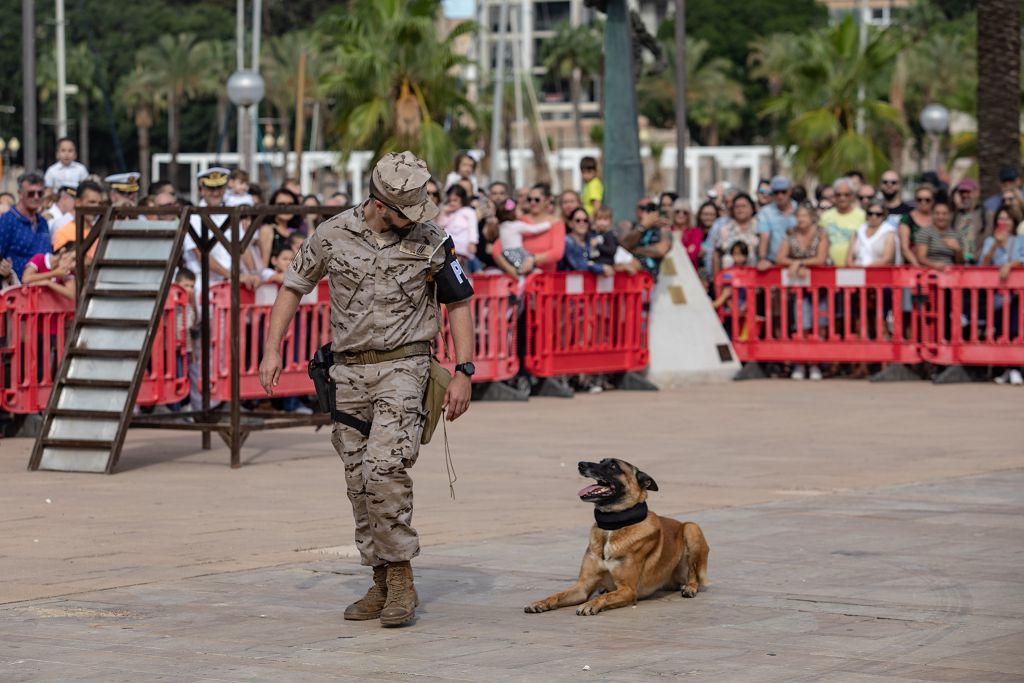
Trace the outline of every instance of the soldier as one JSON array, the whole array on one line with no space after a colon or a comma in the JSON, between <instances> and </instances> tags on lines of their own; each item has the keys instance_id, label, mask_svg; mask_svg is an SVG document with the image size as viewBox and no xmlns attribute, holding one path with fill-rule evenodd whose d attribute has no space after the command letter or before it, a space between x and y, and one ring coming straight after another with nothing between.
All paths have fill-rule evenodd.
<instances>
[{"instance_id":1,"label":"soldier","mask_svg":"<svg viewBox=\"0 0 1024 683\"><path fill-rule=\"evenodd\" d=\"M137 205L137 197L139 189L139 180L142 175L137 172L124 173L109 175L104 180L108 184L110 200L110 204L115 207L122 206L133 206Z\"/></svg>"},{"instance_id":2,"label":"soldier","mask_svg":"<svg viewBox=\"0 0 1024 683\"><path fill-rule=\"evenodd\" d=\"M470 304L472 289L457 261L453 241L433 222L440 210L425 194L429 173L425 163L408 151L384 156L372 170L368 200L321 223L296 254L272 310L259 380L270 395L282 368L280 349L284 331L291 325L301 296L311 291L324 275L330 279L333 362L329 375L337 388L332 442L344 463L348 497L353 507L356 543L363 564L373 567L373 585L364 597L344 610L346 620L380 619L383 626L397 626L411 621L417 601L410 560L420 552L417 533L411 525L413 507L412 482L407 471L416 461L424 422L423 399L429 372L431 342L439 332L439 302L447 306L457 362L455 374L444 397L448 420L454 420L468 409L471 390L473 334Z\"/></svg>"}]
</instances>

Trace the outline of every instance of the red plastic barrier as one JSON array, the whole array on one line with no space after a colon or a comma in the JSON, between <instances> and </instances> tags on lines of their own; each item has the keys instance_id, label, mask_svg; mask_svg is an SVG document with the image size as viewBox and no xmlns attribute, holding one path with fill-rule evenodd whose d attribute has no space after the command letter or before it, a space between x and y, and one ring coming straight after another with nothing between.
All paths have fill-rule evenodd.
<instances>
[{"instance_id":1,"label":"red plastic barrier","mask_svg":"<svg viewBox=\"0 0 1024 683\"><path fill-rule=\"evenodd\" d=\"M723 285L732 285L732 297L718 313L727 326L738 358L743 361L856 362L893 362L914 363L919 361L918 343L921 326L920 306L909 305L927 294L927 287L920 280L921 270L886 266L870 268L812 267L804 278L793 278L787 269L777 268L761 272L753 268L736 268L720 272L716 279L716 291L721 292Z\"/></svg>"},{"instance_id":2,"label":"red plastic barrier","mask_svg":"<svg viewBox=\"0 0 1024 683\"><path fill-rule=\"evenodd\" d=\"M74 313L74 302L42 286L22 286L8 289L0 295L0 318L3 322L0 332L0 410L12 413L37 413L45 410L52 388L52 384L63 354ZM167 404L182 400L188 393L187 359L188 343L187 332L181 322L188 296L180 287L174 286L170 290L161 321L155 337L148 367L136 399L139 405Z\"/></svg>"},{"instance_id":3,"label":"red plastic barrier","mask_svg":"<svg viewBox=\"0 0 1024 683\"><path fill-rule=\"evenodd\" d=\"M534 275L528 278L525 289L527 344L525 363L528 371L537 377L622 372L646 368L649 359L647 313L653 281L646 272L632 276L620 273L610 277L600 277L591 273L572 273L561 272Z\"/></svg>"},{"instance_id":4,"label":"red plastic barrier","mask_svg":"<svg viewBox=\"0 0 1024 683\"><path fill-rule=\"evenodd\" d=\"M515 377L520 367L516 346L517 312L515 294L517 287L517 280L504 274L490 275L477 274L471 278L474 289L474 297L472 301L472 310L475 332L474 363L477 369L472 382L481 383L506 380ZM446 308L442 307L443 358L439 352L440 361L450 372L454 372L454 348L449 326Z\"/></svg>"},{"instance_id":5,"label":"red plastic barrier","mask_svg":"<svg viewBox=\"0 0 1024 683\"><path fill-rule=\"evenodd\" d=\"M930 271L922 277L929 287L930 301L925 335L921 349L922 360L942 365L971 365L1024 366L1024 270L1013 269L1006 280L999 279L999 267L955 267L942 272Z\"/></svg>"}]
</instances>

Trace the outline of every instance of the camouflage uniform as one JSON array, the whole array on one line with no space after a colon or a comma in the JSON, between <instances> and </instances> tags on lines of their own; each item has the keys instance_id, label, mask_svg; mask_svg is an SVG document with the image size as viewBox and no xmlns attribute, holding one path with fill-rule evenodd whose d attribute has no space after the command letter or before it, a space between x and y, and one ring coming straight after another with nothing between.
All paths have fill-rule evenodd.
<instances>
[{"instance_id":1,"label":"camouflage uniform","mask_svg":"<svg viewBox=\"0 0 1024 683\"><path fill-rule=\"evenodd\" d=\"M418 223L408 233L374 232L365 222L363 204L323 222L297 253L284 279L284 286L304 294L312 290L323 276L329 277L334 352L388 351L412 342L431 342L439 331L438 311L428 279L445 265L445 254L441 246L448 235L434 223ZM353 506L356 542L364 565L408 561L419 553L418 535L411 525L413 505L412 482L407 470L417 458L424 417L422 402L429 370L429 356L425 355L362 365L333 364L330 375L337 385L337 409L373 424L368 438L347 424L335 423L332 441L344 464L348 496Z\"/></svg>"}]
</instances>

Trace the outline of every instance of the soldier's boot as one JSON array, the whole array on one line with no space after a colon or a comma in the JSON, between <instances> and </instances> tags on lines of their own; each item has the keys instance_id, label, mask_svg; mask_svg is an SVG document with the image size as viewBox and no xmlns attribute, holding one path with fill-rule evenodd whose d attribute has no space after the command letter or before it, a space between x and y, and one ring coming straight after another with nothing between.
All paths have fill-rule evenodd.
<instances>
[{"instance_id":1,"label":"soldier's boot","mask_svg":"<svg viewBox=\"0 0 1024 683\"><path fill-rule=\"evenodd\" d=\"M373 584L362 598L353 603L346 608L344 614L344 620L369 620L379 618L386 602L388 593L387 576L388 571L386 563L373 567Z\"/></svg>"},{"instance_id":2,"label":"soldier's boot","mask_svg":"<svg viewBox=\"0 0 1024 683\"><path fill-rule=\"evenodd\" d=\"M390 627L397 626L407 623L415 617L415 608L418 603L418 597L415 590L411 565L409 561L388 563L387 568L387 598L386 603L380 615L381 626Z\"/></svg>"}]
</instances>

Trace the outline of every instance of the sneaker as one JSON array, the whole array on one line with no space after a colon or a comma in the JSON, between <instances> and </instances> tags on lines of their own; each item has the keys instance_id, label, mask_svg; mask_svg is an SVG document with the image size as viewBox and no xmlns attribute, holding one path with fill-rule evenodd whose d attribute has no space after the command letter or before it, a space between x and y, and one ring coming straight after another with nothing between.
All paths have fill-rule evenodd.
<instances>
[{"instance_id":1,"label":"sneaker","mask_svg":"<svg viewBox=\"0 0 1024 683\"><path fill-rule=\"evenodd\" d=\"M589 387L587 391L592 394L596 393L600 393L604 390L602 386L598 383L594 383Z\"/></svg>"},{"instance_id":2,"label":"sneaker","mask_svg":"<svg viewBox=\"0 0 1024 683\"><path fill-rule=\"evenodd\" d=\"M1009 384L1016 386L1024 385L1024 377L1019 369L1011 369L1009 372Z\"/></svg>"},{"instance_id":3,"label":"sneaker","mask_svg":"<svg viewBox=\"0 0 1024 683\"><path fill-rule=\"evenodd\" d=\"M802 364L796 364L793 369L791 375L791 379L796 380L804 380L806 376L805 366Z\"/></svg>"},{"instance_id":4,"label":"sneaker","mask_svg":"<svg viewBox=\"0 0 1024 683\"><path fill-rule=\"evenodd\" d=\"M1010 371L1006 369L1001 375L997 376L994 380L996 384L1003 385L1008 384L1010 380Z\"/></svg>"},{"instance_id":5,"label":"sneaker","mask_svg":"<svg viewBox=\"0 0 1024 683\"><path fill-rule=\"evenodd\" d=\"M312 409L303 405L301 405L296 408L290 412L294 414L305 415L309 415L313 414Z\"/></svg>"},{"instance_id":6,"label":"sneaker","mask_svg":"<svg viewBox=\"0 0 1024 683\"><path fill-rule=\"evenodd\" d=\"M815 381L819 381L823 379L821 368L817 365L813 365L810 367L809 376L810 380Z\"/></svg>"}]
</instances>

